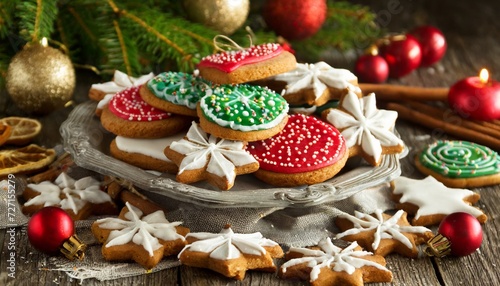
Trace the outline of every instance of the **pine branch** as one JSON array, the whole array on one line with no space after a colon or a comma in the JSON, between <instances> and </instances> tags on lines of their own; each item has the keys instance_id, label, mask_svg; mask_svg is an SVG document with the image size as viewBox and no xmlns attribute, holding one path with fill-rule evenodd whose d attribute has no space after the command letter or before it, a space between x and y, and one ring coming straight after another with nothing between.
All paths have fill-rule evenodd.
<instances>
[{"instance_id":1,"label":"pine branch","mask_svg":"<svg viewBox=\"0 0 500 286\"><path fill-rule=\"evenodd\" d=\"M10 30L14 24L13 14L14 16L15 14L16 6L18 1L10 0L0 0L0 38L4 38L8 36Z\"/></svg>"},{"instance_id":2,"label":"pine branch","mask_svg":"<svg viewBox=\"0 0 500 286\"><path fill-rule=\"evenodd\" d=\"M57 0L26 0L18 3L17 7L20 20L21 36L27 41L37 41L44 37L50 38L54 30L54 23L56 19L58 11Z\"/></svg>"}]
</instances>

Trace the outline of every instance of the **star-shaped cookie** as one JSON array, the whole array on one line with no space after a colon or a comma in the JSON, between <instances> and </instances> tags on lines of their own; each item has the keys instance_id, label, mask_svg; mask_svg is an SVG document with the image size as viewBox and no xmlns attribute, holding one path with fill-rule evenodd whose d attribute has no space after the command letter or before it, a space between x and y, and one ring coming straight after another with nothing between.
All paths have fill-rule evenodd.
<instances>
[{"instance_id":1,"label":"star-shaped cookie","mask_svg":"<svg viewBox=\"0 0 500 286\"><path fill-rule=\"evenodd\" d=\"M416 258L419 253L417 245L424 243L429 239L433 237L431 230L421 226L411 226L406 217L406 212L400 210L392 216L385 214L378 208L374 214L370 215L355 211L355 216L347 214L343 214L335 219L335 223L343 233L337 234L336 238L341 238L348 241L356 241L363 247L371 251L377 255L385 256L393 252L409 257Z\"/></svg>"},{"instance_id":2,"label":"star-shaped cookie","mask_svg":"<svg viewBox=\"0 0 500 286\"><path fill-rule=\"evenodd\" d=\"M361 286L365 283L376 282L392 282L392 273L385 266L386 263L384 257L364 251L354 242L344 249L338 247L333 244L329 237L319 242L318 247L308 248L298 248L292 247L286 255L288 261L283 264L280 269L279 276L283 278L297 278L308 281L314 286L329 285Z\"/></svg>"},{"instance_id":3,"label":"star-shaped cookie","mask_svg":"<svg viewBox=\"0 0 500 286\"><path fill-rule=\"evenodd\" d=\"M225 276L239 280L243 280L247 270L256 270L269 272L273 272L277 269L272 258L280 258L285 254L277 242L264 238L260 232L246 234L238 233L234 233L228 224L220 233L209 233L205 232L193 233L188 234L186 238L189 244L179 253L178 257L183 264L195 267L208 268Z\"/></svg>"},{"instance_id":4,"label":"star-shaped cookie","mask_svg":"<svg viewBox=\"0 0 500 286\"><path fill-rule=\"evenodd\" d=\"M102 253L105 259L109 261L124 261L133 260L147 269L152 269L164 257L178 254L181 249L186 245L185 235L189 232L188 228L180 226L181 222L169 222L165 217L164 212L160 210L144 216L142 211L127 202L125 207L122 210L118 218L106 218L97 220L93 223L91 228L92 232L98 241L103 244L102 249Z\"/></svg>"},{"instance_id":5,"label":"star-shaped cookie","mask_svg":"<svg viewBox=\"0 0 500 286\"><path fill-rule=\"evenodd\" d=\"M413 225L421 225L426 226L439 224L446 215L457 212L465 212L474 216L482 223L486 222L487 218L483 211L478 208L471 206L480 199L480 195L472 191L465 189L456 189L447 187L442 183L431 176L421 180L412 179L402 176L395 179L391 184L393 198L397 203L396 207L404 210L415 217L411 220Z\"/></svg>"},{"instance_id":6,"label":"star-shaped cookie","mask_svg":"<svg viewBox=\"0 0 500 286\"><path fill-rule=\"evenodd\" d=\"M404 142L394 134L393 129L398 115L396 111L382 110L377 109L375 94L372 93L360 98L351 90L341 100L338 109L329 109L323 112L323 118L340 130L345 139L350 152L350 157L360 155L368 162L372 165L376 166L380 164L383 154L388 154L401 153L404 148Z\"/></svg>"}]
</instances>

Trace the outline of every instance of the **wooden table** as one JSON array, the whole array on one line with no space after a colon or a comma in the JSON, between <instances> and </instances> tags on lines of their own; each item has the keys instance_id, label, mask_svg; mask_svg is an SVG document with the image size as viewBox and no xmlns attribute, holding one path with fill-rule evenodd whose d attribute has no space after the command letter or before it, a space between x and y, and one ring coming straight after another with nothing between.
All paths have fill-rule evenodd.
<instances>
[{"instance_id":1,"label":"wooden table","mask_svg":"<svg viewBox=\"0 0 500 286\"><path fill-rule=\"evenodd\" d=\"M380 16L380 24L390 31L401 32L421 24L432 24L442 29L449 45L445 58L434 68L422 68L408 76L398 80L390 80L390 83L428 87L447 87L462 78L475 75L483 67L487 67L494 78L500 79L500 21L497 14L500 9L500 2L493 0L483 4L469 1L406 1L388 0L381 3L373 4L368 1L354 1L371 5ZM483 226L484 239L480 250L468 256L459 258L448 257L441 259L430 258L410 259L395 255L386 256L388 267L394 274L393 285L500 285L500 272L498 268L500 261L500 226L498 221L500 213L500 185L474 189L482 196L478 206L484 210L490 218ZM239 283L207 270L183 266L141 276L119 279L103 283L91 279L83 281L83 285L257 285L306 285L306 282L277 279L275 274L255 272L248 272L246 278ZM33 262L42 255L30 249L25 235L17 235L22 240L19 245L28 245L17 252L16 280L7 277L8 236L1 230L0 242L3 246L0 263L0 285L33 285L37 284L52 285L78 285L79 281L73 281L63 273L38 269L36 263L23 263L28 255ZM410 148L410 155L402 160L402 171L404 176L422 178L412 163L412 152L437 139L452 138L445 135L431 137L433 131L398 119L397 127L403 139ZM60 141L60 136L57 132L58 126L70 112L69 108L40 119L45 126L54 126L45 135L37 139L37 143L49 146ZM84 73L79 73L75 99L76 103L84 101L90 84L99 80L97 77ZM0 99L0 110L0 117L19 113L3 95Z\"/></svg>"}]
</instances>

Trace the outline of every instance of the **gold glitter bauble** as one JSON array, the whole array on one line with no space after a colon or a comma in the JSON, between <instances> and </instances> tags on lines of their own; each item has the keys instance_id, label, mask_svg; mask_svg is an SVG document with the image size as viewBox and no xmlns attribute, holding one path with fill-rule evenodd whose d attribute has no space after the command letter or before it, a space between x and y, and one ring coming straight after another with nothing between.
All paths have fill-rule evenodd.
<instances>
[{"instance_id":1,"label":"gold glitter bauble","mask_svg":"<svg viewBox=\"0 0 500 286\"><path fill-rule=\"evenodd\" d=\"M184 0L184 6L189 18L194 21L205 25L223 34L228 35L234 33L237 29L241 27L248 17L250 6L249 0Z\"/></svg>"},{"instance_id":2,"label":"gold glitter bauble","mask_svg":"<svg viewBox=\"0 0 500 286\"><path fill-rule=\"evenodd\" d=\"M47 114L65 105L72 97L75 86L75 71L71 61L67 56L57 49L39 44L28 44L18 53L13 57L9 65L6 78L6 87L8 93L16 105L26 112L37 114Z\"/></svg>"}]
</instances>

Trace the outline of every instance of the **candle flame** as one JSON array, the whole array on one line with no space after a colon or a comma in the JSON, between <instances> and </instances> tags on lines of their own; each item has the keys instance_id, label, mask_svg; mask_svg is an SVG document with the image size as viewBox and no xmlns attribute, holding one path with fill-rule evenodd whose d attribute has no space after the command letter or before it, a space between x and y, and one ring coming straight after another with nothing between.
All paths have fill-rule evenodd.
<instances>
[{"instance_id":1,"label":"candle flame","mask_svg":"<svg viewBox=\"0 0 500 286\"><path fill-rule=\"evenodd\" d=\"M43 47L47 47L48 45L48 41L46 37L43 37L40 41L40 42Z\"/></svg>"},{"instance_id":2,"label":"candle flame","mask_svg":"<svg viewBox=\"0 0 500 286\"><path fill-rule=\"evenodd\" d=\"M489 73L487 69L483 68L484 69L481 69L479 76L481 83L487 83L489 79Z\"/></svg>"}]
</instances>

